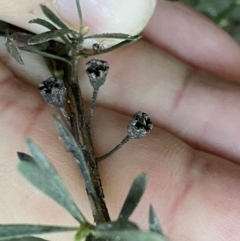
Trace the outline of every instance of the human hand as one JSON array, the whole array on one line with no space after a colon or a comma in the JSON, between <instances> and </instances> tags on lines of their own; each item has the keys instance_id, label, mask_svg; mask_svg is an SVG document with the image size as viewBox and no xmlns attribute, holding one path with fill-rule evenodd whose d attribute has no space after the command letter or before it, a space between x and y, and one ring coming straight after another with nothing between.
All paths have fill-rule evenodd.
<instances>
[{"instance_id":1,"label":"human hand","mask_svg":"<svg viewBox=\"0 0 240 241\"><path fill-rule=\"evenodd\" d=\"M240 172L239 163L240 152L238 148L238 121L240 113L238 106L240 89L238 83L240 72L238 67L240 52L239 47L233 40L207 20L198 14L179 4L159 1L153 18L144 32L144 39L137 43L101 57L109 62L110 66L109 76L99 95L97 111L93 121L93 139L96 147L97 155L102 155L118 144L125 135L127 122L133 114L139 110L148 113L155 125L154 130L144 139L131 141L115 154L99 164L106 200L112 219L116 218L133 179L141 172L149 173L149 183L146 192L132 219L146 228L148 205L152 203L162 224L164 232L174 240L196 241L207 240L238 240L239 235L238 220L240 216L240 194L238 190ZM29 54L24 55L30 60L25 70L1 52L0 92L1 100L0 104L1 162L0 189L4 195L1 196L1 223L33 223L67 225L75 224L73 219L63 210L24 180L16 171L17 151L26 151L23 141L24 136L29 136L42 148L56 167L81 210L91 219L91 214L82 181L76 166L58 138L51 116L57 110L46 105L40 97L35 85L49 76L42 59ZM83 72L84 60L79 66L79 78L85 101L90 101L92 91L86 76ZM180 61L164 52L163 48L183 61ZM70 235L61 235L61 240L69 240ZM190 64L195 70L184 63Z\"/></svg>"}]
</instances>

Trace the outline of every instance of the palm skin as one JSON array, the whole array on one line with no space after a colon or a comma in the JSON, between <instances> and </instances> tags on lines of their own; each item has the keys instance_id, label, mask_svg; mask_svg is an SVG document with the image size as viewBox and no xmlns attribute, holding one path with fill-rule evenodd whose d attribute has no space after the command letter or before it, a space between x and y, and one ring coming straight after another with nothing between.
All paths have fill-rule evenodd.
<instances>
[{"instance_id":1,"label":"palm skin","mask_svg":"<svg viewBox=\"0 0 240 241\"><path fill-rule=\"evenodd\" d=\"M240 92L239 82L240 72L238 67L240 52L239 47L233 40L203 17L181 5L159 1L155 14L144 32L144 39L135 44L101 57L110 63L109 77L99 94L97 111L94 116L92 133L97 155L105 154L126 136L126 125L133 114L140 110L149 114L154 124L154 130L142 140L133 140L99 165L107 203L112 219L116 218L132 181L140 172L149 173L149 181L146 193L131 219L146 228L148 205L152 203L160 219L164 231L172 240L197 241L216 240L220 241L239 240L240 198L239 186L240 182L240 150L239 146ZM70 225L77 224L67 213L25 181L16 171L17 151L26 151L23 140L25 136L31 137L46 153L59 172L81 210L91 219L91 214L81 177L76 166L58 138L52 119L52 114L58 112L54 108L47 106L41 98L36 88L37 84L49 75L41 59L31 55L24 57L37 64L23 70L2 52L0 70L0 134L0 158L1 166L0 173L1 207L0 223L32 223ZM84 98L89 103L92 91L84 70L84 62L80 61L79 78ZM70 240L72 235L60 235L50 239ZM192 26L194 22L198 32Z\"/></svg>"}]
</instances>

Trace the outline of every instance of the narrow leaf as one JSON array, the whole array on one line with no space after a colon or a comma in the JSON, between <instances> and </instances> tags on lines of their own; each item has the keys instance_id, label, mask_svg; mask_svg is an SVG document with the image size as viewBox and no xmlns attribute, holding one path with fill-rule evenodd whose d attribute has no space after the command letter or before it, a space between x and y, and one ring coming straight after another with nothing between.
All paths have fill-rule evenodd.
<instances>
[{"instance_id":1,"label":"narrow leaf","mask_svg":"<svg viewBox=\"0 0 240 241\"><path fill-rule=\"evenodd\" d=\"M22 47L28 46L28 40L35 35L27 33L22 33L16 32L11 34L11 39L15 42L17 43L18 49ZM43 50L47 50L49 47L49 42L45 42L41 44L39 44L37 45L37 49L42 51Z\"/></svg>"},{"instance_id":2,"label":"narrow leaf","mask_svg":"<svg viewBox=\"0 0 240 241\"><path fill-rule=\"evenodd\" d=\"M18 165L18 169L26 179L39 189L44 193L54 200L63 207L81 224L86 223L86 219L85 218L72 199L72 198L55 169L51 164L43 152L39 148L36 144L35 144L28 138L26 141L29 150L34 157L28 155L24 153L18 153L18 156L21 162L20 161Z\"/></svg>"},{"instance_id":3,"label":"narrow leaf","mask_svg":"<svg viewBox=\"0 0 240 241\"><path fill-rule=\"evenodd\" d=\"M52 226L32 225L16 225L12 224L8 225L7 224L5 225L0 225L0 240L10 240L14 238L15 238L19 239L23 237L27 237L31 238L29 236L38 234L59 232L74 231L78 229L77 227L66 227Z\"/></svg>"},{"instance_id":4,"label":"narrow leaf","mask_svg":"<svg viewBox=\"0 0 240 241\"><path fill-rule=\"evenodd\" d=\"M55 14L55 13L52 12L49 8L44 5L40 4L42 5L40 5L42 10L46 17L50 20L55 24L61 28L65 29L69 29L68 28Z\"/></svg>"},{"instance_id":5,"label":"narrow leaf","mask_svg":"<svg viewBox=\"0 0 240 241\"><path fill-rule=\"evenodd\" d=\"M38 19L33 19L29 21L29 23L33 23L38 24L50 30L57 30L56 26L47 21L43 19L37 18Z\"/></svg>"},{"instance_id":6,"label":"narrow leaf","mask_svg":"<svg viewBox=\"0 0 240 241\"><path fill-rule=\"evenodd\" d=\"M54 25L47 21L43 19L37 18L38 19L34 19L29 22L29 23L33 23L38 24L47 28L50 30L57 30L57 29ZM69 40L64 36L58 36L68 45L71 49L71 44ZM75 33L73 30L72 33Z\"/></svg>"},{"instance_id":7,"label":"narrow leaf","mask_svg":"<svg viewBox=\"0 0 240 241\"><path fill-rule=\"evenodd\" d=\"M82 22L82 14L80 4L80 0L75 0L76 2L77 9L79 18L80 26L79 24L81 30Z\"/></svg>"},{"instance_id":8,"label":"narrow leaf","mask_svg":"<svg viewBox=\"0 0 240 241\"><path fill-rule=\"evenodd\" d=\"M150 205L149 212L149 231L150 231L163 235L163 233L162 229L160 225L160 223L152 206L153 205Z\"/></svg>"},{"instance_id":9,"label":"narrow leaf","mask_svg":"<svg viewBox=\"0 0 240 241\"><path fill-rule=\"evenodd\" d=\"M24 65L24 63L22 59L20 53L19 55L18 49L14 44L12 40L11 40L8 32L7 31L6 38L6 46L9 53L19 64Z\"/></svg>"},{"instance_id":10,"label":"narrow leaf","mask_svg":"<svg viewBox=\"0 0 240 241\"><path fill-rule=\"evenodd\" d=\"M27 33L15 32L11 34L11 38L12 40L16 40L20 41L24 43L26 43L29 38L33 36L33 34Z\"/></svg>"},{"instance_id":11,"label":"narrow leaf","mask_svg":"<svg viewBox=\"0 0 240 241\"><path fill-rule=\"evenodd\" d=\"M158 234L153 232L145 232L138 230L127 230L109 231L110 230L105 231L101 230L96 230L96 229L92 231L93 236L97 239L106 239L109 241L167 241L167 239L161 235Z\"/></svg>"},{"instance_id":12,"label":"narrow leaf","mask_svg":"<svg viewBox=\"0 0 240 241\"><path fill-rule=\"evenodd\" d=\"M89 190L93 196L97 197L97 195L95 191L93 182L88 169L85 159L82 149L76 141L70 132L61 121L60 118L56 117L55 118L55 124L60 137L61 137L64 142L66 147L69 152L71 152L75 159L80 169L84 179L87 190Z\"/></svg>"},{"instance_id":13,"label":"narrow leaf","mask_svg":"<svg viewBox=\"0 0 240 241\"><path fill-rule=\"evenodd\" d=\"M33 47L19 47L19 49L25 51L40 55L44 57L45 57L49 58L54 59L68 63L70 66L71 64L67 59L60 57L56 55L51 54L46 52L40 51Z\"/></svg>"},{"instance_id":14,"label":"narrow leaf","mask_svg":"<svg viewBox=\"0 0 240 241\"><path fill-rule=\"evenodd\" d=\"M32 37L28 40L28 44L31 45L43 43L56 38L64 36L64 35L72 33L72 31L68 29L59 29L57 30L53 30L42 33L39 34Z\"/></svg>"},{"instance_id":15,"label":"narrow leaf","mask_svg":"<svg viewBox=\"0 0 240 241\"><path fill-rule=\"evenodd\" d=\"M118 33L104 33L102 34L98 34L84 37L84 39L90 39L103 38L118 39L126 39L135 41L136 40L140 38L141 37L140 35L136 35L134 36L126 34Z\"/></svg>"},{"instance_id":16,"label":"narrow leaf","mask_svg":"<svg viewBox=\"0 0 240 241\"><path fill-rule=\"evenodd\" d=\"M139 202L145 190L147 181L147 175L143 173L142 173L134 180L131 187L126 199L124 203L121 211L118 218L120 220L128 220L131 215L135 209Z\"/></svg>"},{"instance_id":17,"label":"narrow leaf","mask_svg":"<svg viewBox=\"0 0 240 241\"><path fill-rule=\"evenodd\" d=\"M141 37L140 35L138 38L134 39L128 39L121 42L108 48L102 49L97 52L90 53L86 53L82 52L79 57L82 57L80 56L86 57L98 55L110 52L124 46L132 43L140 39Z\"/></svg>"}]
</instances>

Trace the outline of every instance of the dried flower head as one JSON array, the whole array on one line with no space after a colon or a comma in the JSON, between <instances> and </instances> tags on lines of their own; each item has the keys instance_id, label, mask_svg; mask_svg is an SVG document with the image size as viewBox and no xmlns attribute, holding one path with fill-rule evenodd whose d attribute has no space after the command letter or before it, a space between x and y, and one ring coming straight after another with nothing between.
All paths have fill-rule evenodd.
<instances>
[{"instance_id":1,"label":"dried flower head","mask_svg":"<svg viewBox=\"0 0 240 241\"><path fill-rule=\"evenodd\" d=\"M153 126L152 122L147 114L139 111L135 114L130 122L129 122L127 130L128 132L128 136L132 139L140 139L142 138L152 130Z\"/></svg>"},{"instance_id":2,"label":"dried flower head","mask_svg":"<svg viewBox=\"0 0 240 241\"><path fill-rule=\"evenodd\" d=\"M47 103L56 107L63 107L66 100L66 88L65 88L63 80L54 78L55 77L52 77L40 83L39 87L40 93L44 99Z\"/></svg>"},{"instance_id":3,"label":"dried flower head","mask_svg":"<svg viewBox=\"0 0 240 241\"><path fill-rule=\"evenodd\" d=\"M98 89L101 85L103 85L106 79L108 72L109 66L107 62L103 60L93 59L89 61L88 61L85 66L86 72L89 78L90 82L94 89Z\"/></svg>"}]
</instances>

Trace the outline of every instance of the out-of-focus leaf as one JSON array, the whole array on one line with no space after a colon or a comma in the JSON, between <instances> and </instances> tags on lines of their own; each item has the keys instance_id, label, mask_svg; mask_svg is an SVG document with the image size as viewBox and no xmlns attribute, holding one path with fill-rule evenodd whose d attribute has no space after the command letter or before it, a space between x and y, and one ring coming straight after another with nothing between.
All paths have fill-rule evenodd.
<instances>
[{"instance_id":1,"label":"out-of-focus leaf","mask_svg":"<svg viewBox=\"0 0 240 241\"><path fill-rule=\"evenodd\" d=\"M116 220L118 221L103 223L98 225L91 231L92 235L96 238L101 238L106 239L109 241L140 241L167 241L167 238L163 237L163 235L152 232L144 232L140 230L139 229L137 225L131 222L124 220Z\"/></svg>"},{"instance_id":2,"label":"out-of-focus leaf","mask_svg":"<svg viewBox=\"0 0 240 241\"><path fill-rule=\"evenodd\" d=\"M93 230L93 226L89 224L83 224L85 225L81 225L76 234L74 238L74 241L81 241L85 240L88 235L89 237L89 233L90 235L92 228Z\"/></svg>"},{"instance_id":3,"label":"out-of-focus leaf","mask_svg":"<svg viewBox=\"0 0 240 241\"><path fill-rule=\"evenodd\" d=\"M224 29L240 43L240 30L239 32L240 26L240 5L237 5L233 11L227 19L227 26L224 27Z\"/></svg>"},{"instance_id":4,"label":"out-of-focus leaf","mask_svg":"<svg viewBox=\"0 0 240 241\"><path fill-rule=\"evenodd\" d=\"M224 29L227 32L234 38L239 42L240 42L240 33L239 29L240 23L240 13L239 15L240 9L239 0L179 0L179 2L182 2L191 6L209 18L213 21L220 27ZM170 0L173 1L177 1L175 0Z\"/></svg>"},{"instance_id":5,"label":"out-of-focus leaf","mask_svg":"<svg viewBox=\"0 0 240 241\"><path fill-rule=\"evenodd\" d=\"M141 35L136 35L134 36L126 34L118 33L105 33L101 34L98 34L84 37L84 39L90 39L94 38L94 39L99 38L103 38L120 39L124 39L133 40L133 41L137 40L141 38Z\"/></svg>"},{"instance_id":6,"label":"out-of-focus leaf","mask_svg":"<svg viewBox=\"0 0 240 241\"><path fill-rule=\"evenodd\" d=\"M142 173L134 180L128 194L126 199L120 212L118 219L121 220L128 220L131 215L135 209L139 202L145 190L147 182L147 175L144 173Z\"/></svg>"},{"instance_id":7,"label":"out-of-focus leaf","mask_svg":"<svg viewBox=\"0 0 240 241\"><path fill-rule=\"evenodd\" d=\"M74 231L78 229L77 227L66 227L52 226L32 225L21 225L7 224L5 225L0 225L0 240L5 240L20 239L24 240L21 238L26 237L28 238L32 241L38 241L38 239L33 239L36 237L30 237L28 236L46 233L63 232L70 231Z\"/></svg>"},{"instance_id":8,"label":"out-of-focus leaf","mask_svg":"<svg viewBox=\"0 0 240 241\"><path fill-rule=\"evenodd\" d=\"M6 239L9 241L49 241L47 240L42 238L31 236L27 237L23 237L17 238ZM3 240L5 240L4 238Z\"/></svg>"},{"instance_id":9,"label":"out-of-focus leaf","mask_svg":"<svg viewBox=\"0 0 240 241\"><path fill-rule=\"evenodd\" d=\"M26 179L32 183L36 187L66 209L79 223L83 224L87 222L85 218L72 199L72 198L55 169L51 164L45 155L36 144L35 144L29 139L27 139L26 142L30 152L33 155L31 156L24 153L17 153L20 160L18 164L18 169Z\"/></svg>"},{"instance_id":10,"label":"out-of-focus leaf","mask_svg":"<svg viewBox=\"0 0 240 241\"><path fill-rule=\"evenodd\" d=\"M69 29L68 28L55 14L55 13L52 12L49 8L44 5L40 4L42 5L40 5L42 10L46 17L50 20L55 24L61 28L65 29Z\"/></svg>"},{"instance_id":11,"label":"out-of-focus leaf","mask_svg":"<svg viewBox=\"0 0 240 241\"><path fill-rule=\"evenodd\" d=\"M1 20L0 21L0 32L7 32L5 31L9 28L9 24Z\"/></svg>"},{"instance_id":12,"label":"out-of-focus leaf","mask_svg":"<svg viewBox=\"0 0 240 241\"><path fill-rule=\"evenodd\" d=\"M53 30L42 33L39 34L32 37L28 40L28 44L31 45L39 44L59 37L63 37L64 35L72 33L72 31L68 29L59 29L57 30Z\"/></svg>"},{"instance_id":13,"label":"out-of-focus leaf","mask_svg":"<svg viewBox=\"0 0 240 241\"><path fill-rule=\"evenodd\" d=\"M153 205L150 205L149 212L149 230L153 232L155 232L159 234L163 235L163 233L160 223L152 206Z\"/></svg>"},{"instance_id":14,"label":"out-of-focus leaf","mask_svg":"<svg viewBox=\"0 0 240 241\"><path fill-rule=\"evenodd\" d=\"M87 190L89 190L94 197L94 198L98 198L96 192L94 188L94 185L90 175L89 170L87 166L83 152L81 148L76 141L70 132L61 121L60 118L56 117L55 118L55 124L60 137L61 137L64 142L66 147L68 151L72 153L80 169L84 179Z\"/></svg>"},{"instance_id":15,"label":"out-of-focus leaf","mask_svg":"<svg viewBox=\"0 0 240 241\"><path fill-rule=\"evenodd\" d=\"M110 231L108 230L106 231L102 230L98 230L96 229L91 232L95 238L106 239L109 241L168 241L166 238L159 234L152 232L145 232L138 230L114 230Z\"/></svg>"},{"instance_id":16,"label":"out-of-focus leaf","mask_svg":"<svg viewBox=\"0 0 240 241\"><path fill-rule=\"evenodd\" d=\"M22 50L36 54L40 55L41 56L54 59L62 61L68 63L70 66L71 64L67 59L60 57L56 55L50 54L46 52L40 51L33 47L28 46L26 47L19 47L20 50Z\"/></svg>"},{"instance_id":17,"label":"out-of-focus leaf","mask_svg":"<svg viewBox=\"0 0 240 241\"><path fill-rule=\"evenodd\" d=\"M18 49L14 44L12 40L11 40L9 35L7 31L6 40L6 46L9 53L19 64L24 65L24 63L22 59L20 53L19 55Z\"/></svg>"}]
</instances>

